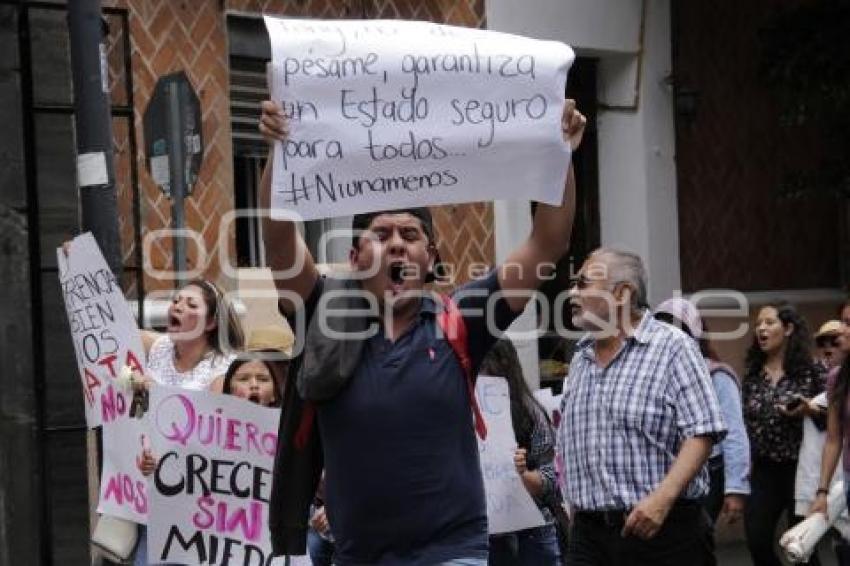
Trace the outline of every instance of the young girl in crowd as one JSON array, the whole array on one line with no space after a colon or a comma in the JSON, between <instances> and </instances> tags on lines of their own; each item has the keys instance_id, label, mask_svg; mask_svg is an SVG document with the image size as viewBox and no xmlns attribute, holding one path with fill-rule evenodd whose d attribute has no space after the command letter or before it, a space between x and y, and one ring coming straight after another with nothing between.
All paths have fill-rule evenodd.
<instances>
[{"instance_id":1,"label":"young girl in crowd","mask_svg":"<svg viewBox=\"0 0 850 566\"><path fill-rule=\"evenodd\" d=\"M235 396L258 404L265 407L279 407L282 401L282 384L285 379L284 370L280 364L267 359L257 352L247 352L238 356L230 365L224 377L222 389L223 393Z\"/></svg>"},{"instance_id":2,"label":"young girl in crowd","mask_svg":"<svg viewBox=\"0 0 850 566\"><path fill-rule=\"evenodd\" d=\"M480 374L503 377L507 380L510 398L512 423L518 446L515 452L514 463L525 487L540 509L547 523L543 526L490 537L489 564L494 566L509 565L536 565L543 566L560 564L561 555L552 508L560 505L554 466L555 435L545 410L533 396L523 376L522 369L515 349L509 339L500 339L484 360L480 370Z\"/></svg>"},{"instance_id":3,"label":"young girl in crowd","mask_svg":"<svg viewBox=\"0 0 850 566\"><path fill-rule=\"evenodd\" d=\"M794 513L794 492L797 463L802 437L802 417L818 416L822 411L810 400L824 389L825 380L814 364L810 348L810 336L805 321L792 306L784 302L776 302L763 307L758 314L753 342L747 354L746 365L747 369L743 384L744 416L753 455L750 496L745 513L745 525L748 547L755 566L779 566L781 562L774 552L774 536L779 518L785 510L794 524L799 520ZM809 564L818 564L817 558L813 557Z\"/></svg>"}]
</instances>

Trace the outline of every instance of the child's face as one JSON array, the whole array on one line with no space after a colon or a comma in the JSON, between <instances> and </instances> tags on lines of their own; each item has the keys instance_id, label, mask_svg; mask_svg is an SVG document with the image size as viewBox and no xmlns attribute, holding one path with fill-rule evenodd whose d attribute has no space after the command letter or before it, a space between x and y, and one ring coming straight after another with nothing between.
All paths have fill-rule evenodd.
<instances>
[{"instance_id":1,"label":"child's face","mask_svg":"<svg viewBox=\"0 0 850 566\"><path fill-rule=\"evenodd\" d=\"M249 361L241 365L233 375L230 382L230 393L238 397L249 400L264 406L269 406L276 402L276 395L273 377L265 364L259 361Z\"/></svg>"}]
</instances>

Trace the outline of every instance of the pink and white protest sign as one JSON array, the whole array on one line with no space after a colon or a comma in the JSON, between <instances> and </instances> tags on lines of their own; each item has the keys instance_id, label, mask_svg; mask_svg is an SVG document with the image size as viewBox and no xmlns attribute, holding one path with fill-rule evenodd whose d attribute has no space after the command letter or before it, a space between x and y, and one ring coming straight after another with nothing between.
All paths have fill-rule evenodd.
<instances>
[{"instance_id":1,"label":"pink and white protest sign","mask_svg":"<svg viewBox=\"0 0 850 566\"><path fill-rule=\"evenodd\" d=\"M148 524L148 553L152 562L172 562L192 564L226 564L267 565L271 555L268 522L269 501L280 411L226 395L156 386L152 389L148 415L152 447L159 460L150 482L150 508Z\"/></svg>"},{"instance_id":2,"label":"pink and white protest sign","mask_svg":"<svg viewBox=\"0 0 850 566\"><path fill-rule=\"evenodd\" d=\"M496 534L516 531L544 525L545 519L524 486L514 464L514 452L517 446L511 419L509 390L507 382L503 377L479 376L476 385L476 396L487 425L488 432L485 440L479 439L480 463L485 486L489 533Z\"/></svg>"},{"instance_id":3,"label":"pink and white protest sign","mask_svg":"<svg viewBox=\"0 0 850 566\"><path fill-rule=\"evenodd\" d=\"M103 425L103 465L101 477L99 505L97 509L99 513L118 517L141 524L146 524L149 504L147 479L142 474L135 459L141 455L143 447L147 442L147 420L136 419L125 414Z\"/></svg>"},{"instance_id":4,"label":"pink and white protest sign","mask_svg":"<svg viewBox=\"0 0 850 566\"><path fill-rule=\"evenodd\" d=\"M136 322L119 285L91 234L86 232L71 241L67 258L61 248L56 251L60 286L66 309L81 380L87 425L92 429L129 410L131 399L116 383L122 368L128 366L139 372L143 371L144 350Z\"/></svg>"}]
</instances>

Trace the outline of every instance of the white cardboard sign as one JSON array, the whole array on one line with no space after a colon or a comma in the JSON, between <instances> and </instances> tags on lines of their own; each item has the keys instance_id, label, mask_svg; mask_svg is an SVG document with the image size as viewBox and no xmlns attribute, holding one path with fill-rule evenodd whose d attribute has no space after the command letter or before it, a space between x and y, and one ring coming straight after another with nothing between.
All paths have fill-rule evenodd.
<instances>
[{"instance_id":1,"label":"white cardboard sign","mask_svg":"<svg viewBox=\"0 0 850 566\"><path fill-rule=\"evenodd\" d=\"M148 523L148 552L152 562L199 564L269 564L271 552L268 523L269 503L280 410L261 406L234 396L157 386L151 392L148 420L151 431L151 445L159 461L150 481L150 511ZM272 563L284 564L282 557Z\"/></svg>"},{"instance_id":2,"label":"white cardboard sign","mask_svg":"<svg viewBox=\"0 0 850 566\"><path fill-rule=\"evenodd\" d=\"M142 437L147 436L147 420L132 418L126 413L103 425L103 465L101 478L99 503L97 511L103 514L115 516L141 524L147 523L149 501L148 496L148 482L137 465L136 458L140 456L145 442Z\"/></svg>"},{"instance_id":3,"label":"white cardboard sign","mask_svg":"<svg viewBox=\"0 0 850 566\"><path fill-rule=\"evenodd\" d=\"M59 282L67 314L83 389L87 425L92 428L114 419L128 410L132 398L115 383L124 365L143 373L144 350L136 322L117 281L107 264L92 234L85 233L72 240L67 258L61 248L57 250L57 264L59 268Z\"/></svg>"},{"instance_id":4,"label":"white cardboard sign","mask_svg":"<svg viewBox=\"0 0 850 566\"><path fill-rule=\"evenodd\" d=\"M293 213L306 220L387 209L500 199L524 199L560 205L570 150L563 140L560 127L567 73L575 53L564 43L534 40L504 33L403 20L299 20L265 17L273 51L269 81L272 98L281 105L290 122L290 136L275 146L272 187L272 217L291 218Z\"/></svg>"},{"instance_id":5,"label":"white cardboard sign","mask_svg":"<svg viewBox=\"0 0 850 566\"><path fill-rule=\"evenodd\" d=\"M517 446L511 421L510 402L507 381L502 377L479 376L476 385L476 395L487 426L487 438L483 441L479 439L480 461L485 487L488 521L490 534L496 534L516 531L545 525L544 517L525 488L516 470L513 459L514 451Z\"/></svg>"}]
</instances>

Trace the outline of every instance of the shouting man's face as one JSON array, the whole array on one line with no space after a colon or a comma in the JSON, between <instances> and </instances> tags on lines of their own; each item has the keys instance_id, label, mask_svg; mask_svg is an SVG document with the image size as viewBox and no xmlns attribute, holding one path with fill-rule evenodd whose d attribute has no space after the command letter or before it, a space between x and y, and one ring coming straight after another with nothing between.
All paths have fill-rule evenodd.
<instances>
[{"instance_id":1,"label":"shouting man's face","mask_svg":"<svg viewBox=\"0 0 850 566\"><path fill-rule=\"evenodd\" d=\"M364 290L373 294L381 305L390 301L395 311L416 300L416 296L424 287L427 275L433 268L436 251L423 228L421 220L407 212L380 214L374 218L368 228L361 236L356 247L351 249L350 262L354 270L364 274L362 285Z\"/></svg>"}]
</instances>

